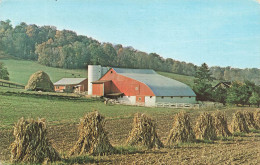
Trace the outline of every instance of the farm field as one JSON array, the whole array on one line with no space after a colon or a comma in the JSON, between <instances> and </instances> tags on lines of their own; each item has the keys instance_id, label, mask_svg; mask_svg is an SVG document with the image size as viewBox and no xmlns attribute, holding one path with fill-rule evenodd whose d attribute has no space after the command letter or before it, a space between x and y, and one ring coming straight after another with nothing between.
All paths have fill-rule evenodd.
<instances>
[{"instance_id":1,"label":"farm field","mask_svg":"<svg viewBox=\"0 0 260 165\"><path fill-rule=\"evenodd\" d=\"M35 98L32 96L20 96L13 94L9 94L1 93L0 99L0 161L8 161L10 158L10 151L9 147L14 139L12 132L12 128L15 122L21 117L30 118L36 118L38 117L47 119L48 134L49 138L53 145L58 151L62 155L69 161L80 164L88 163L113 164L192 164L258 164L260 161L259 155L260 151L260 130L254 130L248 134L241 134L241 136L232 137L225 140L210 141L206 141L199 143L189 143L179 144L172 148L153 149L149 150L142 148L125 146L125 142L131 130L133 117L134 113L139 112L145 113L154 119L157 125L157 130L159 138L165 143L169 132L172 126L174 115L183 110L189 112L191 116L193 124L200 113L206 111L213 113L217 109L178 109L156 108L116 105L106 105L102 102L98 100L75 100L51 98ZM82 157L68 158L67 155L69 151L76 142L78 138L77 126L81 117L85 114L94 110L98 110L106 119L105 129L108 133L109 139L112 145L122 150L122 153L104 156L92 156ZM226 112L229 124L231 122L232 114L238 110L245 110L254 111L258 108L240 107L231 107L219 109Z\"/></svg>"},{"instance_id":2,"label":"farm field","mask_svg":"<svg viewBox=\"0 0 260 165\"><path fill-rule=\"evenodd\" d=\"M77 69L65 69L50 67L38 64L37 62L31 61L22 60L10 59L0 59L0 62L3 62L7 68L8 69L10 81L23 84L26 85L28 81L30 76L34 73L40 70L41 70L47 73L50 77L52 82L56 82L62 78L67 77L67 78L74 77L72 74L76 75L76 77L86 77L87 75L87 71L82 69L83 70Z\"/></svg>"},{"instance_id":3,"label":"farm field","mask_svg":"<svg viewBox=\"0 0 260 165\"><path fill-rule=\"evenodd\" d=\"M0 59L0 61L4 63L8 70L9 74L10 80L14 82L19 83L26 85L31 74L35 73L37 71L41 70L46 72L50 77L53 83L65 77L69 78L74 76L72 74L76 75L78 77L86 77L87 75L87 70L81 69L65 69L49 67L42 65L38 64L37 62L31 61L20 60L12 59ZM172 78L191 86L193 85L193 81L194 77L175 74L173 73L161 72L157 73L167 77Z\"/></svg>"}]
</instances>

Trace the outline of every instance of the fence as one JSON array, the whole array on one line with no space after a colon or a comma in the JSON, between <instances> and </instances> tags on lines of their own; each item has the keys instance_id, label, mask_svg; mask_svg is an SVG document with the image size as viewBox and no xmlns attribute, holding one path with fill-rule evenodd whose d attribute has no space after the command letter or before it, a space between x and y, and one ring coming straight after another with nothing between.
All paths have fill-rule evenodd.
<instances>
[{"instance_id":1,"label":"fence","mask_svg":"<svg viewBox=\"0 0 260 165\"><path fill-rule=\"evenodd\" d=\"M162 102L158 102L160 103L156 103L156 107L172 108L200 108L200 104L196 104L184 103L172 103Z\"/></svg>"},{"instance_id":2,"label":"fence","mask_svg":"<svg viewBox=\"0 0 260 165\"><path fill-rule=\"evenodd\" d=\"M25 88L25 86L24 85L11 82L5 80L1 80L0 78L0 86L2 86L12 88Z\"/></svg>"}]
</instances>

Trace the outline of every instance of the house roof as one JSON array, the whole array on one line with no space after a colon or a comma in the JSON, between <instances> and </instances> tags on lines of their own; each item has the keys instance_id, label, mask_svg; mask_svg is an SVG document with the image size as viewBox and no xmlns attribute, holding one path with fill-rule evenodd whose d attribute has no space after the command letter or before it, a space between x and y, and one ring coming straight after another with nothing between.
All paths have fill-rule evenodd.
<instances>
[{"instance_id":1,"label":"house roof","mask_svg":"<svg viewBox=\"0 0 260 165\"><path fill-rule=\"evenodd\" d=\"M88 78L62 78L62 79L54 83L54 85L74 85L78 84L87 79Z\"/></svg>"},{"instance_id":2,"label":"house roof","mask_svg":"<svg viewBox=\"0 0 260 165\"><path fill-rule=\"evenodd\" d=\"M143 83L147 85L153 92L156 96L196 96L196 95L191 88L187 85L176 80L169 78L163 76L158 74L153 70L149 69L127 69L117 68L113 68L118 74L134 79Z\"/></svg>"}]
</instances>

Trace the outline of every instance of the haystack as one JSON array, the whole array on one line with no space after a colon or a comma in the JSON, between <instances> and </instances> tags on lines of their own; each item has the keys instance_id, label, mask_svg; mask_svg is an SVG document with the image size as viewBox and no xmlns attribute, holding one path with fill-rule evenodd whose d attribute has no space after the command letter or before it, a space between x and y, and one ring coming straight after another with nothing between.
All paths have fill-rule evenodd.
<instances>
[{"instance_id":1,"label":"haystack","mask_svg":"<svg viewBox=\"0 0 260 165\"><path fill-rule=\"evenodd\" d=\"M167 141L167 145L171 146L172 144L178 142L176 143L183 142L194 142L195 140L195 135L191 126L190 120L191 120L189 115L188 114L184 112L181 112L176 115L175 116L174 120L173 127L170 131Z\"/></svg>"},{"instance_id":2,"label":"haystack","mask_svg":"<svg viewBox=\"0 0 260 165\"><path fill-rule=\"evenodd\" d=\"M156 127L154 123L151 118L147 117L145 114L137 113L136 113L134 117L134 119L132 131L131 131L126 143L131 146L136 145L143 146L149 148L155 148L153 147L160 148L164 146L158 137L156 131Z\"/></svg>"},{"instance_id":3,"label":"haystack","mask_svg":"<svg viewBox=\"0 0 260 165\"><path fill-rule=\"evenodd\" d=\"M216 135L219 136L227 137L232 135L233 134L229 131L227 123L226 115L223 113L219 111L215 113L214 116L214 122L216 131Z\"/></svg>"},{"instance_id":4,"label":"haystack","mask_svg":"<svg viewBox=\"0 0 260 165\"><path fill-rule=\"evenodd\" d=\"M22 117L14 127L14 132L15 140L11 145L11 161L15 163L18 162L40 163L46 161L50 162L57 161L61 159L59 155L49 142L47 137L47 133L46 124L44 119L39 119L36 121L32 119L28 120L24 120Z\"/></svg>"},{"instance_id":5,"label":"haystack","mask_svg":"<svg viewBox=\"0 0 260 165\"><path fill-rule=\"evenodd\" d=\"M258 110L254 112L254 119L259 128L260 128L260 111Z\"/></svg>"},{"instance_id":6,"label":"haystack","mask_svg":"<svg viewBox=\"0 0 260 165\"><path fill-rule=\"evenodd\" d=\"M36 91L53 92L54 90L54 86L50 79L50 78L47 73L46 73L42 71L39 71L35 73L31 75L31 76L25 88L25 89L30 90Z\"/></svg>"},{"instance_id":7,"label":"haystack","mask_svg":"<svg viewBox=\"0 0 260 165\"><path fill-rule=\"evenodd\" d=\"M110 143L107 134L104 130L105 121L103 116L102 116L96 111L89 113L83 117L80 121L79 132L79 138L75 145L71 150L69 155L79 155L86 154L99 155L103 155L108 154L114 152L114 149Z\"/></svg>"},{"instance_id":8,"label":"haystack","mask_svg":"<svg viewBox=\"0 0 260 165\"><path fill-rule=\"evenodd\" d=\"M195 130L195 134L197 139L213 140L216 139L217 135L216 136L216 131L214 123L214 120L212 116L208 113L204 112L204 113L200 115L196 123Z\"/></svg>"},{"instance_id":9,"label":"haystack","mask_svg":"<svg viewBox=\"0 0 260 165\"><path fill-rule=\"evenodd\" d=\"M252 128L259 129L259 127L256 122L254 117L254 113L253 112L245 111L244 114L245 119L247 124L249 128Z\"/></svg>"},{"instance_id":10,"label":"haystack","mask_svg":"<svg viewBox=\"0 0 260 165\"><path fill-rule=\"evenodd\" d=\"M233 119L231 124L231 128L232 132L243 132L248 133L249 131L248 125L247 124L243 113L239 111L238 111L234 114L233 115Z\"/></svg>"}]
</instances>

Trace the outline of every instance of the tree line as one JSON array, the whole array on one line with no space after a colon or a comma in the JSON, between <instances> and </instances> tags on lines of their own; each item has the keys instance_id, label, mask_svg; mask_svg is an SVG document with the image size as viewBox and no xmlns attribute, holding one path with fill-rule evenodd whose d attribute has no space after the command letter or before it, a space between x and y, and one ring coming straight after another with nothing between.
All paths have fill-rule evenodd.
<instances>
[{"instance_id":1,"label":"tree line","mask_svg":"<svg viewBox=\"0 0 260 165\"><path fill-rule=\"evenodd\" d=\"M13 28L10 20L0 21L0 49L7 55L22 59L29 60L38 61L40 64L53 67L66 68L70 69L83 68L90 64L99 64L103 66L134 68L138 68L153 69L157 71L171 72L173 73L191 76L195 76L197 68L195 64L178 61L170 58L166 59L155 53L148 53L137 50L131 47L124 47L120 44L114 45L110 43L101 43L93 38L81 35L77 35L75 32L67 30L58 30L53 26L46 26L28 25L23 22ZM250 69L234 69L230 67L223 68L219 67L211 67L210 70L212 74L216 79L223 80L250 80L260 85L260 70L256 68Z\"/></svg>"},{"instance_id":2,"label":"tree line","mask_svg":"<svg viewBox=\"0 0 260 165\"><path fill-rule=\"evenodd\" d=\"M247 80L243 82L239 81L234 81L228 86L221 86L221 85L215 88L212 86L212 82L214 79L210 70L207 64L203 63L197 70L195 76L193 89L197 96L197 100L204 101L212 101L219 102L225 104L248 105L255 105L260 106L260 86L255 84L254 82L250 81Z\"/></svg>"}]
</instances>

